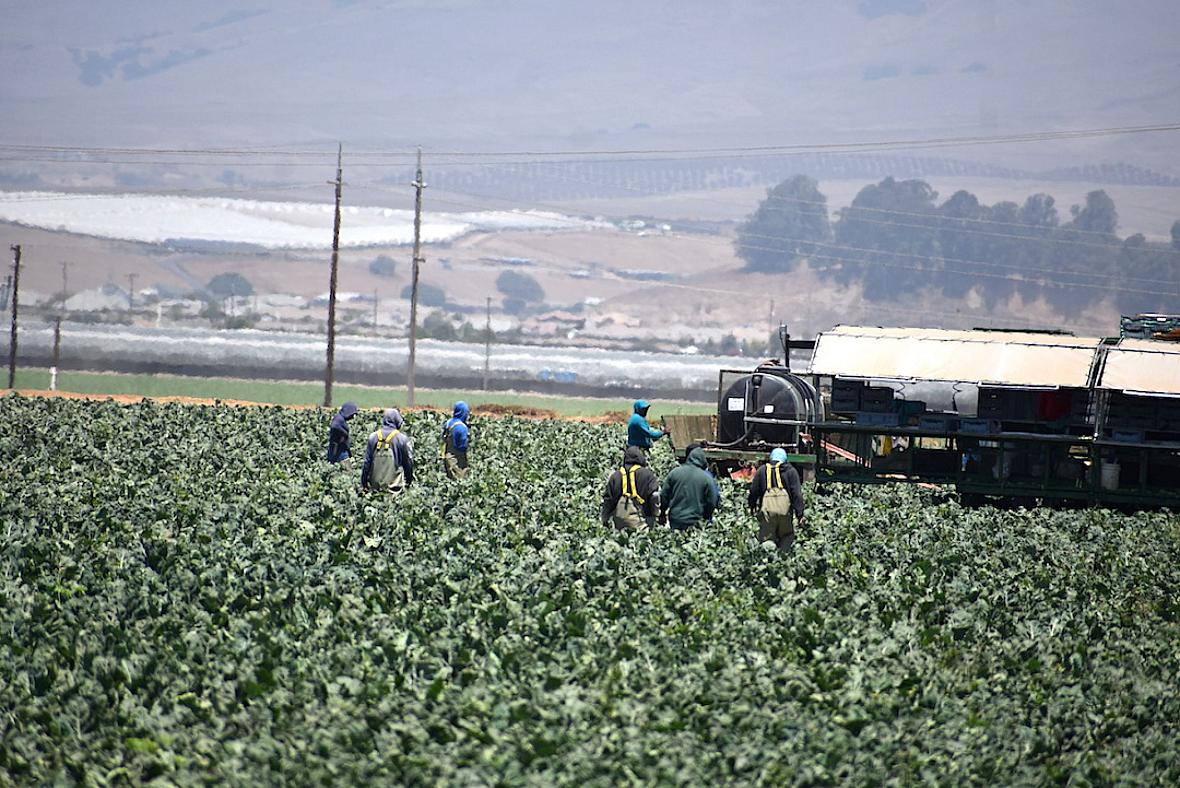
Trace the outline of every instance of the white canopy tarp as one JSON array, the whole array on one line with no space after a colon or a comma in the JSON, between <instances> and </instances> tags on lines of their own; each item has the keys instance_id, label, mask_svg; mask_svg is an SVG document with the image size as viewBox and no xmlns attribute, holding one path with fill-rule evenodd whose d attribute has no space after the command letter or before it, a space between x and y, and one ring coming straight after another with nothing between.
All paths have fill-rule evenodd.
<instances>
[{"instance_id":1,"label":"white canopy tarp","mask_svg":"<svg viewBox=\"0 0 1180 788\"><path fill-rule=\"evenodd\" d=\"M810 367L811 374L864 379L950 381L1002 386L1087 388L1093 359L1102 339L1045 333L839 326L818 336Z\"/></svg>"},{"instance_id":2,"label":"white canopy tarp","mask_svg":"<svg viewBox=\"0 0 1180 788\"><path fill-rule=\"evenodd\" d=\"M1167 396L1180 396L1180 345L1158 341L1135 339L1124 339L1116 346L1108 349L1105 364L1097 385L1100 389Z\"/></svg>"}]
</instances>

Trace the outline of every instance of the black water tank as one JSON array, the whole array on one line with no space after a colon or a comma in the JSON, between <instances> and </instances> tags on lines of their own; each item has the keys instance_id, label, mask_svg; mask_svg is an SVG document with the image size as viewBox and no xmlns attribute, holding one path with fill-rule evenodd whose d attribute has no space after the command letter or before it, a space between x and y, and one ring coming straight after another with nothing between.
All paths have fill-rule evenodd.
<instances>
[{"instance_id":1,"label":"black water tank","mask_svg":"<svg viewBox=\"0 0 1180 788\"><path fill-rule=\"evenodd\" d=\"M759 418L786 421L796 420L805 421L812 419L814 407L814 389L809 382L783 369L767 368L735 379L723 393L719 406L718 420L720 443L734 443L747 433L746 413ZM799 429L795 425L751 422L753 432L747 443L763 443L778 446L797 445ZM747 398L753 395L755 378L759 379L753 409Z\"/></svg>"}]
</instances>

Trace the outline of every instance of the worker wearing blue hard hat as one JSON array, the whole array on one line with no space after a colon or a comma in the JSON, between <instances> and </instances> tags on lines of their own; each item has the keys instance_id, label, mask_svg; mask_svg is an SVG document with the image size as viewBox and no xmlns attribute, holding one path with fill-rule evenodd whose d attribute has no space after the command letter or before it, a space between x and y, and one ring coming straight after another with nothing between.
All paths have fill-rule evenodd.
<instances>
[{"instance_id":1,"label":"worker wearing blue hard hat","mask_svg":"<svg viewBox=\"0 0 1180 788\"><path fill-rule=\"evenodd\" d=\"M633 405L633 412L628 422L627 429L627 445L637 447L645 451L649 450L655 442L666 435L663 431L651 427L647 422L646 418L650 405L645 399L637 399Z\"/></svg>"},{"instance_id":2,"label":"worker wearing blue hard hat","mask_svg":"<svg viewBox=\"0 0 1180 788\"><path fill-rule=\"evenodd\" d=\"M753 477L747 502L750 510L759 520L759 539L764 542L771 542L780 550L788 550L793 545L795 534L795 519L802 526L804 515L804 499L799 474L789 462L787 452L781 448L776 448L771 451L767 462L757 468Z\"/></svg>"}]
</instances>

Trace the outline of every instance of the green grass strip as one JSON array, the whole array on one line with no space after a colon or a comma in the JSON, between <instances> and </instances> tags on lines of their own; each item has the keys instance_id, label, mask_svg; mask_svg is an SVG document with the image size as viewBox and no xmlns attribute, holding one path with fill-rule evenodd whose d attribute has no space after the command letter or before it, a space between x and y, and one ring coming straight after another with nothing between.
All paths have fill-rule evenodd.
<instances>
[{"instance_id":1,"label":"green grass strip","mask_svg":"<svg viewBox=\"0 0 1180 788\"><path fill-rule=\"evenodd\" d=\"M288 405L320 405L323 400L323 383L283 381L262 381L222 378L113 373L65 372L58 375L58 388L63 391L85 394L154 397L179 396ZM416 405L446 409L461 398L474 408L490 404L551 410L562 416L595 416L610 412L631 412L632 401L614 398L571 397L507 392L488 392L452 389L419 389L415 395ZM333 388L333 403L338 404L351 400L363 408L400 407L405 405L406 391L404 387L377 387L336 384ZM711 404L657 399L649 396L653 404L649 420L667 414L711 413L715 408ZM48 389L49 372L41 369L22 369L16 374L17 389Z\"/></svg>"}]
</instances>

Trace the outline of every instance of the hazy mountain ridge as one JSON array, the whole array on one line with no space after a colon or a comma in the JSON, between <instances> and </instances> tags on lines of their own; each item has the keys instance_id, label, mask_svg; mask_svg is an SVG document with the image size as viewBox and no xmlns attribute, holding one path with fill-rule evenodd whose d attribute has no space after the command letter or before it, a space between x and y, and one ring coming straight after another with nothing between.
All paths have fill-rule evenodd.
<instances>
[{"instance_id":1,"label":"hazy mountain ridge","mask_svg":"<svg viewBox=\"0 0 1180 788\"><path fill-rule=\"evenodd\" d=\"M0 36L0 108L9 118L5 139L76 144L287 144L316 139L381 140L388 144L443 140L472 147L607 146L636 143L720 145L939 132L1123 125L1169 119L1180 84L1173 33L1180 28L1180 6L1161 0L1126 4L1114 14L1101 2L1026 4L1011 0L979 2L884 0L822 4L769 2L629 4L608 0L589 10L542 2L352 3L300 2L273 8L220 0L192 5L171 0L145 10L120 3L46 4L10 12Z\"/></svg>"}]
</instances>

